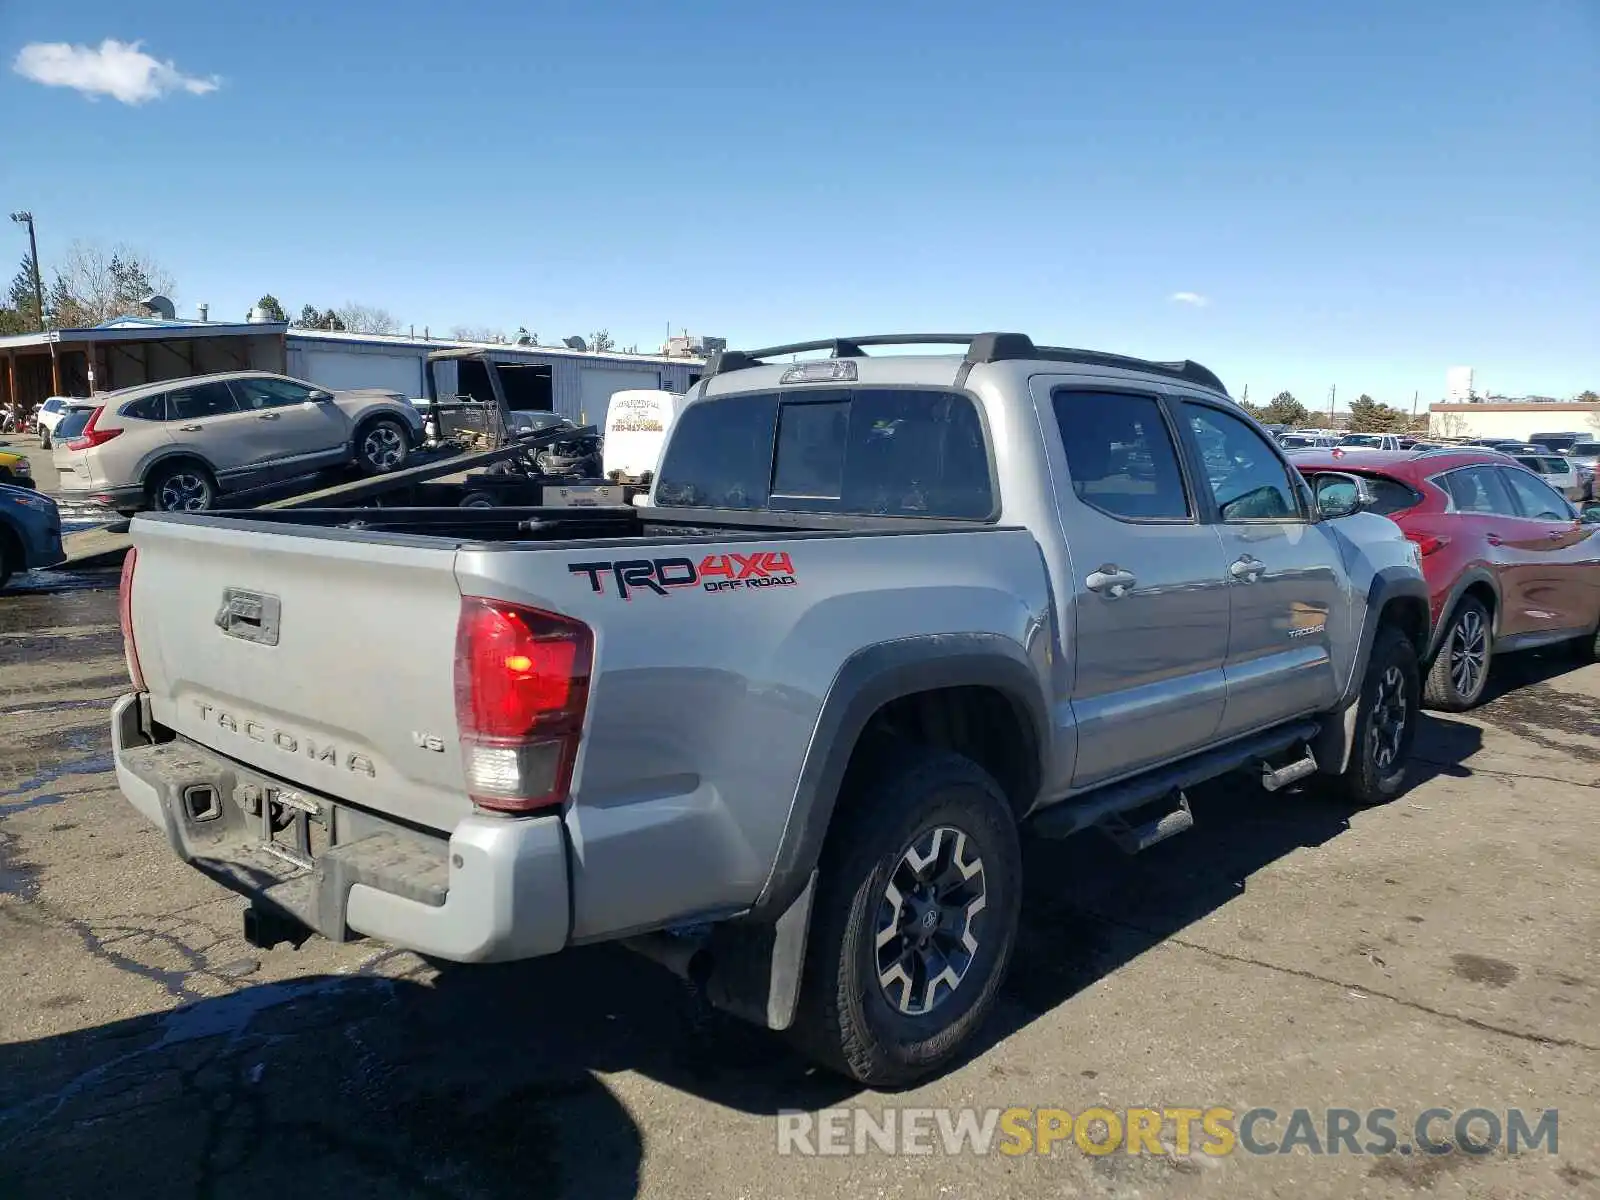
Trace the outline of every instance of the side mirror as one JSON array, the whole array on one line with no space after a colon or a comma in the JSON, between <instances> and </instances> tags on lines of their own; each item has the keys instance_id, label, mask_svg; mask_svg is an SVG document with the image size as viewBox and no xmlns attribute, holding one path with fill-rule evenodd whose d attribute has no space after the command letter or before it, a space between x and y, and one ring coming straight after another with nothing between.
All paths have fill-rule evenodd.
<instances>
[{"instance_id":1,"label":"side mirror","mask_svg":"<svg viewBox=\"0 0 1600 1200\"><path fill-rule=\"evenodd\" d=\"M333 399L333 395L329 392L319 389L314 389L309 393L308 400L314 403L330 403Z\"/></svg>"},{"instance_id":2,"label":"side mirror","mask_svg":"<svg viewBox=\"0 0 1600 1200\"><path fill-rule=\"evenodd\" d=\"M1367 480L1357 475L1324 471L1315 475L1312 481L1318 517L1325 520L1349 516L1371 507L1377 500Z\"/></svg>"}]
</instances>

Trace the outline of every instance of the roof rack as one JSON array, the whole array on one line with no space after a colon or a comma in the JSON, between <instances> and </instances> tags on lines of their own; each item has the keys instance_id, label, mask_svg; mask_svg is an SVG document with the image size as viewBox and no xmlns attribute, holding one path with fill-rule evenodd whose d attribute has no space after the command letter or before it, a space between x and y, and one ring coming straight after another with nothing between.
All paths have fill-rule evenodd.
<instances>
[{"instance_id":1,"label":"roof rack","mask_svg":"<svg viewBox=\"0 0 1600 1200\"><path fill-rule=\"evenodd\" d=\"M917 345L966 345L965 363L972 364L1014 360L1041 360L1110 367L1161 374L1227 393L1218 375L1190 359L1179 362L1159 362L1110 353L1050 346L1037 346L1027 334L1008 332L990 332L973 334L939 333L867 335L824 339L746 351L722 350L708 366L707 377L768 364L765 360L774 357L827 349L833 358L865 356L865 347Z\"/></svg>"}]
</instances>

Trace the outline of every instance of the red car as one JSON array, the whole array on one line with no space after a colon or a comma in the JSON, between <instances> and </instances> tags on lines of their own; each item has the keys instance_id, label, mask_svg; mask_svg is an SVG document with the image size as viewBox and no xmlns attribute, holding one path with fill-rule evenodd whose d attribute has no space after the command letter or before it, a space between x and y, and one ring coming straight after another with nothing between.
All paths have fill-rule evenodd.
<instances>
[{"instance_id":1,"label":"red car","mask_svg":"<svg viewBox=\"0 0 1600 1200\"><path fill-rule=\"evenodd\" d=\"M1494 654L1581 639L1581 647L1600 657L1600 511L1590 508L1580 516L1568 501L1537 476L1500 453L1468 449L1449 449L1421 452L1315 450L1292 454L1291 460L1315 487L1350 487L1335 476L1319 482L1319 470L1362 476L1374 496L1366 510L1389 516L1421 550L1423 570L1431 592L1433 634L1425 670L1424 701L1431 707L1455 712L1471 708L1482 698Z\"/></svg>"}]
</instances>

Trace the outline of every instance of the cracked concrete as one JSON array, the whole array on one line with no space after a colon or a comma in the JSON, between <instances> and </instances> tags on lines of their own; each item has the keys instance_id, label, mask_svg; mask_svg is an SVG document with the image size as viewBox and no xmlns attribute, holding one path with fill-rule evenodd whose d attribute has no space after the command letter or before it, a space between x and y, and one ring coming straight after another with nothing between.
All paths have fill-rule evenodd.
<instances>
[{"instance_id":1,"label":"cracked concrete","mask_svg":"<svg viewBox=\"0 0 1600 1200\"><path fill-rule=\"evenodd\" d=\"M502 968L446 969L372 942L254 951L240 937L240 900L174 860L160 835L124 804L106 771L105 709L123 680L112 590L92 588L0 600L0 1196L553 1196L1100 1197L1579 1196L1599 1189L1600 1053L1600 671L1551 654L1501 661L1492 700L1478 714L1427 719L1413 789L1388 806L1357 812L1307 793L1273 797L1233 780L1195 794L1196 831L1130 860L1091 837L1028 846L1025 924L1002 1006L981 1050L959 1070L901 1096L860 1094L793 1055L780 1039L706 1011L657 968L604 946ZM1107 1156L779 1158L772 1113L825 1106L1040 1106L1393 1107L1409 1118L1426 1107L1561 1109L1560 1154L1474 1157Z\"/></svg>"}]
</instances>

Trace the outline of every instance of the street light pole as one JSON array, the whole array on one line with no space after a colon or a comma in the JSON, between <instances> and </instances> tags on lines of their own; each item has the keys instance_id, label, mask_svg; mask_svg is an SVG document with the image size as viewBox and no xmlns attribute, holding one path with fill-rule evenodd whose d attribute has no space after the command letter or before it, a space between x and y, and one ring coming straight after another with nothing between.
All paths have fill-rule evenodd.
<instances>
[{"instance_id":1,"label":"street light pole","mask_svg":"<svg viewBox=\"0 0 1600 1200\"><path fill-rule=\"evenodd\" d=\"M37 310L37 318L40 332L45 331L45 319L42 286L33 216L30 211L10 213L13 222L25 223L28 229L30 244L30 257Z\"/></svg>"}]
</instances>

